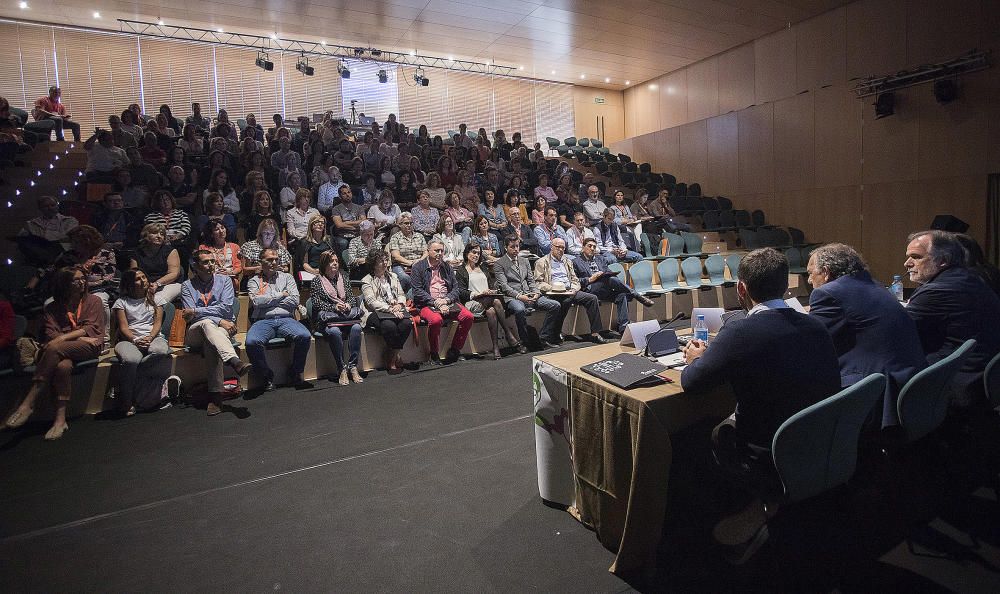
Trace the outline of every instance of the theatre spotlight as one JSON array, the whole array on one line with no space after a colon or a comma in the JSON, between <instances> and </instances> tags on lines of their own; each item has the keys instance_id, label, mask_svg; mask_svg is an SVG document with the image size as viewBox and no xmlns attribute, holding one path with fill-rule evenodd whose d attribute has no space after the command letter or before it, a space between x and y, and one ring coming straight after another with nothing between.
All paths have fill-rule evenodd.
<instances>
[{"instance_id":1,"label":"theatre spotlight","mask_svg":"<svg viewBox=\"0 0 1000 594\"><path fill-rule=\"evenodd\" d=\"M414 76L414 80L417 85L424 86L429 86L429 79L425 76L422 68L418 68L415 72Z\"/></svg>"},{"instance_id":2,"label":"theatre spotlight","mask_svg":"<svg viewBox=\"0 0 1000 594\"><path fill-rule=\"evenodd\" d=\"M314 76L314 67L310 66L308 59L303 54L297 61L296 66L296 70L297 70L306 76Z\"/></svg>"},{"instance_id":3,"label":"theatre spotlight","mask_svg":"<svg viewBox=\"0 0 1000 594\"><path fill-rule=\"evenodd\" d=\"M355 48L354 47L353 52L356 57L360 57L364 54L365 50L364 48L360 48Z\"/></svg>"},{"instance_id":4,"label":"theatre spotlight","mask_svg":"<svg viewBox=\"0 0 1000 594\"><path fill-rule=\"evenodd\" d=\"M338 71L340 75L343 79L347 79L351 77L351 73L347 66L346 62L340 62L338 65Z\"/></svg>"},{"instance_id":5,"label":"theatre spotlight","mask_svg":"<svg viewBox=\"0 0 1000 594\"><path fill-rule=\"evenodd\" d=\"M378 71L378 77L379 83L387 83L388 81L388 77L387 73L385 69L383 69Z\"/></svg>"},{"instance_id":6,"label":"theatre spotlight","mask_svg":"<svg viewBox=\"0 0 1000 594\"><path fill-rule=\"evenodd\" d=\"M874 105L875 109L875 119L879 119L890 116L894 114L894 93L890 92L885 92L877 95Z\"/></svg>"},{"instance_id":7,"label":"theatre spotlight","mask_svg":"<svg viewBox=\"0 0 1000 594\"><path fill-rule=\"evenodd\" d=\"M378 49L370 49L370 55L373 57L379 57L382 55L382 51Z\"/></svg>"},{"instance_id":8,"label":"theatre spotlight","mask_svg":"<svg viewBox=\"0 0 1000 594\"><path fill-rule=\"evenodd\" d=\"M264 69L266 71L273 71L274 67L274 63L270 61L268 55L262 51L258 51L256 60L255 62L257 67Z\"/></svg>"},{"instance_id":9,"label":"theatre spotlight","mask_svg":"<svg viewBox=\"0 0 1000 594\"><path fill-rule=\"evenodd\" d=\"M946 104L958 98L958 90L957 85L954 80L946 79L935 81L933 88L933 92L936 100L939 104Z\"/></svg>"}]
</instances>

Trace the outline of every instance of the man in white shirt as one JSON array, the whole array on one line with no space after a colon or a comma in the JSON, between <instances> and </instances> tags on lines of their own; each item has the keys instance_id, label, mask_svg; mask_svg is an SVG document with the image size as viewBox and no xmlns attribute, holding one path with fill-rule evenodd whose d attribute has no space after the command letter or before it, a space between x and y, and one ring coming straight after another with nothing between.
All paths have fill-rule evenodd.
<instances>
[{"instance_id":1,"label":"man in white shirt","mask_svg":"<svg viewBox=\"0 0 1000 594\"><path fill-rule=\"evenodd\" d=\"M68 232L80 225L74 217L63 215L58 211L58 200L51 196L43 196L38 199L37 206L41 216L28 220L18 235L25 237L36 237L51 242L68 242Z\"/></svg>"},{"instance_id":2,"label":"man in white shirt","mask_svg":"<svg viewBox=\"0 0 1000 594\"><path fill-rule=\"evenodd\" d=\"M340 201L339 192L340 188L347 185L342 179L340 170L336 165L332 165L328 170L329 181L320 185L318 192L317 204L317 208L323 215L329 215L331 209Z\"/></svg>"},{"instance_id":3,"label":"man in white shirt","mask_svg":"<svg viewBox=\"0 0 1000 594\"><path fill-rule=\"evenodd\" d=\"M601 222L604 211L608 206L601 198L599 188L595 185L589 185L587 192L587 198L583 203L583 207L588 219L589 225L595 225Z\"/></svg>"},{"instance_id":4,"label":"man in white shirt","mask_svg":"<svg viewBox=\"0 0 1000 594\"><path fill-rule=\"evenodd\" d=\"M106 130L98 130L85 142L84 147L88 152L88 160L86 168L86 180L104 183L112 183L116 170L129 167L130 162L125 150L114 145L114 138L111 132Z\"/></svg>"},{"instance_id":5,"label":"man in white shirt","mask_svg":"<svg viewBox=\"0 0 1000 594\"><path fill-rule=\"evenodd\" d=\"M246 350L252 366L263 374L265 391L274 389L274 374L266 360L266 346L272 338L285 338L293 344L292 362L286 376L286 385L294 385L298 389L311 388L312 384L305 381L302 376L311 342L310 332L303 324L293 317L299 306L299 293L293 277L289 274L279 270L279 257L277 251L269 248L261 252L261 273L251 278L248 284L248 293L252 307L251 317L253 321L246 335Z\"/></svg>"},{"instance_id":6,"label":"man in white shirt","mask_svg":"<svg viewBox=\"0 0 1000 594\"><path fill-rule=\"evenodd\" d=\"M595 239L595 236L591 228L586 225L586 219L584 213L576 213L574 217L573 224L566 232L567 239L566 252L574 256L581 254L586 239Z\"/></svg>"}]
</instances>

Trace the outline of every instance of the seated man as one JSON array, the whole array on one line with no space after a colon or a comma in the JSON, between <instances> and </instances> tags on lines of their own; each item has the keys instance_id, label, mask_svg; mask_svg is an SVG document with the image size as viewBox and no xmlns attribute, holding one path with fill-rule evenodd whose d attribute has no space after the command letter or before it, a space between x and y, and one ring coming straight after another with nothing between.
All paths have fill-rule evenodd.
<instances>
[{"instance_id":1,"label":"seated man","mask_svg":"<svg viewBox=\"0 0 1000 594\"><path fill-rule=\"evenodd\" d=\"M604 208L602 221L594 229L600 255L609 263L620 262L637 262L643 258L640 254L629 249L619 225L615 221L615 211L610 208Z\"/></svg>"},{"instance_id":2,"label":"seated man","mask_svg":"<svg viewBox=\"0 0 1000 594\"><path fill-rule=\"evenodd\" d=\"M111 115L108 119L111 134L115 146L123 150L137 146L137 139L133 134L127 131L122 127L122 123L120 117L116 115Z\"/></svg>"},{"instance_id":3,"label":"seated man","mask_svg":"<svg viewBox=\"0 0 1000 594\"><path fill-rule=\"evenodd\" d=\"M367 220L364 207L353 202L353 193L350 187L342 184L337 191L341 201L328 212L332 223L333 239L338 255L347 249L351 240L359 235L359 227L362 221Z\"/></svg>"},{"instance_id":4,"label":"seated man","mask_svg":"<svg viewBox=\"0 0 1000 594\"><path fill-rule=\"evenodd\" d=\"M540 225L536 225L534 229L534 234L538 247L538 253L544 255L550 252L552 241L556 238L562 239L565 245L566 237L564 230L556 222L557 211L553 206L547 206L544 212L544 223Z\"/></svg>"},{"instance_id":5,"label":"seated man","mask_svg":"<svg viewBox=\"0 0 1000 594\"><path fill-rule=\"evenodd\" d=\"M864 261L854 249L844 244L835 243L819 247L812 252L807 265L808 280L814 289L810 295L810 315L823 322L833 339L839 360L842 387L847 387L874 373L882 373L888 378L882 407L872 412L881 417L877 428L898 424L896 400L901 389L914 375L927 366L915 325L894 297L879 284L874 282Z\"/></svg>"},{"instance_id":6,"label":"seated man","mask_svg":"<svg viewBox=\"0 0 1000 594\"><path fill-rule=\"evenodd\" d=\"M906 250L907 259L904 264L912 281L920 285L911 296L905 310L915 322L923 351L931 365L951 354L968 339L975 339L977 343L956 375L953 384L953 405L961 407L985 405L985 389L982 378L986 365L1000 350L1000 299L975 272L965 266L965 252L953 234L941 231L922 231L911 235Z\"/></svg>"},{"instance_id":7,"label":"seated man","mask_svg":"<svg viewBox=\"0 0 1000 594\"><path fill-rule=\"evenodd\" d=\"M392 235L385 249L391 254L392 270L397 276L404 292L408 292L411 286L411 272L413 264L427 256L427 248L426 241L422 234L415 232L413 228L412 216L409 212L404 212L396 219L401 231Z\"/></svg>"},{"instance_id":8,"label":"seated man","mask_svg":"<svg viewBox=\"0 0 1000 594\"><path fill-rule=\"evenodd\" d=\"M581 212L575 214L573 220L573 225L566 231L567 241L567 251L570 255L577 256L582 253L585 240L592 239L596 242L596 238L593 231L586 223L586 216Z\"/></svg>"},{"instance_id":9,"label":"seated man","mask_svg":"<svg viewBox=\"0 0 1000 594\"><path fill-rule=\"evenodd\" d=\"M182 284L181 296L182 308L178 312L187 322L185 344L194 349L200 349L205 363L209 400L207 411L210 417L222 412L223 365L228 364L241 376L246 376L252 365L240 361L230 340L237 332L234 316L235 293L230 276L214 274L215 257L209 250L196 250L192 255L191 268L193 275Z\"/></svg>"},{"instance_id":10,"label":"seated man","mask_svg":"<svg viewBox=\"0 0 1000 594\"><path fill-rule=\"evenodd\" d=\"M740 303L747 312L746 318L727 322L710 345L694 339L685 348L687 367L682 371L681 382L685 393L703 393L725 384L730 384L737 401L736 411L713 431L713 452L722 469L757 497L743 511L718 523L712 534L721 545L742 546L746 558L765 540L766 514L762 499L777 485L770 450L774 434L782 423L795 413L836 393L840 388L840 375L834 345L824 325L817 319L790 309L783 299L788 283L788 261L782 253L769 247L749 252L741 261L738 272L737 292Z\"/></svg>"},{"instance_id":11,"label":"seated man","mask_svg":"<svg viewBox=\"0 0 1000 594\"><path fill-rule=\"evenodd\" d=\"M36 121L49 120L54 122L57 141L64 141L64 129L69 128L73 133L75 142L81 142L81 133L79 123L71 121L70 117L66 112L65 106L61 101L61 89L57 86L50 86L49 94L36 100L33 112Z\"/></svg>"},{"instance_id":12,"label":"seated man","mask_svg":"<svg viewBox=\"0 0 1000 594\"><path fill-rule=\"evenodd\" d=\"M129 167L130 161L124 149L115 146L112 132L105 130L99 130L85 142L84 147L87 151L86 181L110 184L114 182L115 174L118 169Z\"/></svg>"},{"instance_id":13,"label":"seated man","mask_svg":"<svg viewBox=\"0 0 1000 594\"><path fill-rule=\"evenodd\" d=\"M535 264L535 282L543 295L559 302L560 309L554 335L543 335L542 340L556 346L561 340L558 333L569 309L572 305L579 305L585 308L589 319L590 338L594 343L603 344L608 341L600 335L604 330L599 308L598 296L581 290L581 285L574 270L572 259L565 255L565 240L561 238L552 239L551 252L538 260ZM607 331L608 336L614 338L621 337L615 332Z\"/></svg>"},{"instance_id":14,"label":"seated man","mask_svg":"<svg viewBox=\"0 0 1000 594\"><path fill-rule=\"evenodd\" d=\"M428 323L428 339L430 350L430 360L433 365L441 365L439 335L445 319L457 319L459 325L447 353L447 362L464 360L461 351L474 321L474 316L462 303L459 297L459 287L452 267L444 261L444 243L437 239L432 239L427 246L427 256L413 264L411 277L414 306L418 308L420 317Z\"/></svg>"},{"instance_id":15,"label":"seated man","mask_svg":"<svg viewBox=\"0 0 1000 594\"><path fill-rule=\"evenodd\" d=\"M116 192L111 192L104 195L103 209L96 218L94 225L104 238L106 246L117 251L126 248L133 248L138 241L140 219L124 208L124 200L121 194Z\"/></svg>"},{"instance_id":16,"label":"seated man","mask_svg":"<svg viewBox=\"0 0 1000 594\"><path fill-rule=\"evenodd\" d=\"M273 338L286 338L293 343L292 363L288 370L286 383L300 389L313 387L302 376L311 342L310 331L293 316L299 306L299 292L292 275L279 270L279 256L275 249L268 248L261 251L261 273L251 278L248 284L248 293L252 307L251 317L253 321L246 335L246 350L251 363L264 379L265 391L274 390L274 374L267 362L265 352L266 344Z\"/></svg>"},{"instance_id":17,"label":"seated man","mask_svg":"<svg viewBox=\"0 0 1000 594\"><path fill-rule=\"evenodd\" d=\"M599 188L595 185L589 185L587 188L587 199L583 203L583 208L587 217L589 225L593 226L598 224L602 221L607 205L601 197Z\"/></svg>"},{"instance_id":18,"label":"seated man","mask_svg":"<svg viewBox=\"0 0 1000 594\"><path fill-rule=\"evenodd\" d=\"M597 241L592 237L584 240L582 252L574 258L573 263L576 275L579 279L582 290L595 295L602 301L613 302L616 306L618 332L621 333L629 322L628 301L633 299L647 307L653 306L653 301L646 297L637 293L629 287L620 279L611 273L605 260L597 255Z\"/></svg>"},{"instance_id":19,"label":"seated man","mask_svg":"<svg viewBox=\"0 0 1000 594\"><path fill-rule=\"evenodd\" d=\"M565 201L558 204L557 211L559 223L563 228L569 230L575 225L575 218L576 214L583 214L586 221L586 213L584 207L581 203L579 197L576 193L569 193Z\"/></svg>"},{"instance_id":20,"label":"seated man","mask_svg":"<svg viewBox=\"0 0 1000 594\"><path fill-rule=\"evenodd\" d=\"M537 246L537 241L534 235L533 230L529 225L523 223L521 216L520 209L516 207L508 207L507 212L508 226L501 230L501 243L509 236L517 236L520 240L522 246L527 250L536 254Z\"/></svg>"},{"instance_id":21,"label":"seated man","mask_svg":"<svg viewBox=\"0 0 1000 594\"><path fill-rule=\"evenodd\" d=\"M507 313L515 316L519 336L524 340L528 338L527 308L541 309L545 312L541 335L558 339L561 322L560 303L541 294L535 281L532 268L527 259L519 255L521 244L519 238L512 233L505 237L505 254L494 263L493 270L497 288L503 295L504 303ZM511 209L513 213L518 209Z\"/></svg>"},{"instance_id":22,"label":"seated man","mask_svg":"<svg viewBox=\"0 0 1000 594\"><path fill-rule=\"evenodd\" d=\"M63 251L62 243L68 243L68 233L80 225L76 218L59 213L58 200L53 196L42 196L38 199L37 206L41 216L28 220L20 231L16 239L19 251L24 255L28 264L41 267L50 266Z\"/></svg>"},{"instance_id":23,"label":"seated man","mask_svg":"<svg viewBox=\"0 0 1000 594\"><path fill-rule=\"evenodd\" d=\"M190 124L194 126L198 132L207 135L211 127L211 119L202 116L200 103L195 102L191 104L192 114L185 119L186 124Z\"/></svg>"}]
</instances>

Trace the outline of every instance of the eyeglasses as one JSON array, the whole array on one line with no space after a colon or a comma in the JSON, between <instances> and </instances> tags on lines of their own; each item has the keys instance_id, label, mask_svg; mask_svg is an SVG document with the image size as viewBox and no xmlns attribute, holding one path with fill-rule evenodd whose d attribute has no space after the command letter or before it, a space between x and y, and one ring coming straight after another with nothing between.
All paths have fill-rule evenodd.
<instances>
[{"instance_id":1,"label":"eyeglasses","mask_svg":"<svg viewBox=\"0 0 1000 594\"><path fill-rule=\"evenodd\" d=\"M277 258L265 258L261 260L263 262L267 262L272 263L277 262L280 260Z\"/></svg>"}]
</instances>

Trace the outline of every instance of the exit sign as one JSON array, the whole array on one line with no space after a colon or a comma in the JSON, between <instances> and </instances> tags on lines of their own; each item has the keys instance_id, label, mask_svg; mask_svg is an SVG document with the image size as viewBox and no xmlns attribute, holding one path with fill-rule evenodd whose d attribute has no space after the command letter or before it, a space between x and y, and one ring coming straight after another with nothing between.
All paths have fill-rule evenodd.
<instances>
[{"instance_id":1,"label":"exit sign","mask_svg":"<svg viewBox=\"0 0 1000 594\"><path fill-rule=\"evenodd\" d=\"M603 97L594 97L594 103L597 104L605 104L605 98Z\"/></svg>"}]
</instances>

